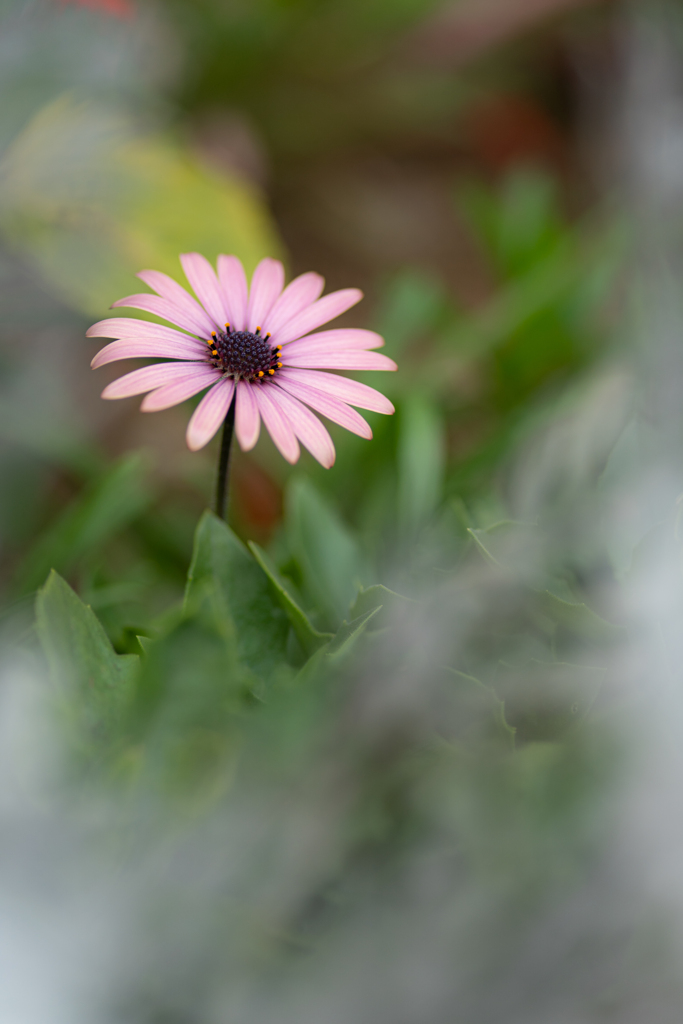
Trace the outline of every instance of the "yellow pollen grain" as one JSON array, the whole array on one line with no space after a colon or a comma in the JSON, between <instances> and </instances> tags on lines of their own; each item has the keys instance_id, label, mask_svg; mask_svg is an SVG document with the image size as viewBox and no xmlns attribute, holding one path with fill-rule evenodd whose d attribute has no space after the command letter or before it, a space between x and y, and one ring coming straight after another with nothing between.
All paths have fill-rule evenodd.
<instances>
[{"instance_id":1,"label":"yellow pollen grain","mask_svg":"<svg viewBox=\"0 0 683 1024\"><path fill-rule=\"evenodd\" d=\"M275 372L275 370L271 368L271 369L268 370L269 375L273 375Z\"/></svg>"},{"instance_id":2,"label":"yellow pollen grain","mask_svg":"<svg viewBox=\"0 0 683 1024\"><path fill-rule=\"evenodd\" d=\"M263 371L259 371L258 374L259 377L263 377L264 376L264 372Z\"/></svg>"}]
</instances>

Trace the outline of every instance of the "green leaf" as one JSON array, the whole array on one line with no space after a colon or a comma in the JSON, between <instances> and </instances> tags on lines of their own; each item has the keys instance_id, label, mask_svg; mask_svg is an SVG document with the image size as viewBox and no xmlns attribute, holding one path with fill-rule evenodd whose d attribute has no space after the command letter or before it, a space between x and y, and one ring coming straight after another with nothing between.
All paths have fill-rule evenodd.
<instances>
[{"instance_id":1,"label":"green leaf","mask_svg":"<svg viewBox=\"0 0 683 1024\"><path fill-rule=\"evenodd\" d=\"M517 566L528 566L530 561L529 550L536 541L537 527L532 524L511 520L503 520L483 529L467 528L467 532L472 538L476 548L488 564L501 568L513 569Z\"/></svg>"},{"instance_id":2,"label":"green leaf","mask_svg":"<svg viewBox=\"0 0 683 1024\"><path fill-rule=\"evenodd\" d=\"M15 590L21 594L36 588L53 568L65 575L80 561L96 553L106 542L139 516L150 504L152 496L148 481L148 475L144 461L140 455L134 454L119 461L101 478L87 487L83 494L76 499L38 540L18 570L15 580Z\"/></svg>"},{"instance_id":3,"label":"green leaf","mask_svg":"<svg viewBox=\"0 0 683 1024\"><path fill-rule=\"evenodd\" d=\"M555 622L580 636L596 640L616 640L623 637L626 632L624 628L604 620L583 603L575 603L566 601L547 591L543 591L538 596L541 611Z\"/></svg>"},{"instance_id":4,"label":"green leaf","mask_svg":"<svg viewBox=\"0 0 683 1024\"><path fill-rule=\"evenodd\" d=\"M239 662L236 633L229 635L209 614L201 617L185 617L146 649L127 723L138 753L137 779L176 793L206 782L224 786L228 775L226 768L238 751L244 717L255 704L253 674Z\"/></svg>"},{"instance_id":5,"label":"green leaf","mask_svg":"<svg viewBox=\"0 0 683 1024\"><path fill-rule=\"evenodd\" d=\"M405 606L415 604L413 600L396 593L382 585L374 585L367 588L361 588L349 610L350 619L355 619L370 611L382 609L386 613ZM387 617L383 614L382 621Z\"/></svg>"},{"instance_id":6,"label":"green leaf","mask_svg":"<svg viewBox=\"0 0 683 1024\"><path fill-rule=\"evenodd\" d=\"M305 653L310 656L332 638L333 634L320 632L314 628L307 616L288 592L278 573L266 553L256 543L249 541L248 545L260 567L267 576L273 592L278 602L285 612Z\"/></svg>"},{"instance_id":7,"label":"green leaf","mask_svg":"<svg viewBox=\"0 0 683 1024\"><path fill-rule=\"evenodd\" d=\"M496 674L495 692L504 699L508 721L516 728L518 739L522 741L552 740L558 738L576 722L588 716L603 683L607 671L603 668L559 662L545 663L533 659L522 667L514 667L501 663Z\"/></svg>"},{"instance_id":8,"label":"green leaf","mask_svg":"<svg viewBox=\"0 0 683 1024\"><path fill-rule=\"evenodd\" d=\"M376 617L380 610L381 606L366 612L349 622L344 621L335 635L325 650L325 655L339 657L349 653L366 630L371 620Z\"/></svg>"},{"instance_id":9,"label":"green leaf","mask_svg":"<svg viewBox=\"0 0 683 1024\"><path fill-rule=\"evenodd\" d=\"M513 521L501 521L483 530L467 529L478 551L489 564L512 572L521 571L523 577L534 560L533 548L537 526ZM537 610L556 624L584 638L600 641L616 640L624 635L624 628L606 621L590 609L585 603L568 601L547 590L527 589L533 595Z\"/></svg>"},{"instance_id":10,"label":"green leaf","mask_svg":"<svg viewBox=\"0 0 683 1024\"><path fill-rule=\"evenodd\" d=\"M459 683L454 711L459 738L465 738L469 735L480 736L482 732L488 732L492 723L494 735L511 748L515 747L515 728L507 722L505 712L505 702L499 698L494 689L486 685L474 677L454 669L447 669Z\"/></svg>"},{"instance_id":11,"label":"green leaf","mask_svg":"<svg viewBox=\"0 0 683 1024\"><path fill-rule=\"evenodd\" d=\"M124 115L94 102L80 103L67 96L59 98L39 112L7 151L0 170L3 185L0 206L0 224L9 240L35 263L55 291L75 308L97 317L117 298L141 290L134 275L143 268L161 269L177 279L180 273L178 253L197 250L213 260L219 252L237 253L250 271L262 256L279 254L281 247L260 195L248 182L202 167L168 139L141 136L135 125Z\"/></svg>"},{"instance_id":12,"label":"green leaf","mask_svg":"<svg viewBox=\"0 0 683 1024\"><path fill-rule=\"evenodd\" d=\"M188 614L200 614L208 595L222 625L229 630L234 628L239 660L263 679L267 679L284 659L289 625L287 617L273 596L270 580L242 543L223 521L207 510L202 517L196 531L193 559L188 576L185 605Z\"/></svg>"},{"instance_id":13,"label":"green leaf","mask_svg":"<svg viewBox=\"0 0 683 1024\"><path fill-rule=\"evenodd\" d=\"M382 608L375 608L349 622L344 621L329 643L317 650L300 671L297 677L297 682L306 684L317 681L331 665L341 660L351 653L359 640L365 632L368 625L378 614Z\"/></svg>"},{"instance_id":14,"label":"green leaf","mask_svg":"<svg viewBox=\"0 0 683 1024\"><path fill-rule=\"evenodd\" d=\"M334 511L306 479L296 478L291 481L286 498L286 525L290 548L302 571L306 591L330 622L337 623L343 619L362 579L362 562L355 538Z\"/></svg>"},{"instance_id":15,"label":"green leaf","mask_svg":"<svg viewBox=\"0 0 683 1024\"><path fill-rule=\"evenodd\" d=\"M445 445L442 418L434 404L422 395L412 395L401 407L398 453L399 487L398 492L398 520L401 531L406 538L410 539L432 518L441 499L445 461Z\"/></svg>"},{"instance_id":16,"label":"green leaf","mask_svg":"<svg viewBox=\"0 0 683 1024\"><path fill-rule=\"evenodd\" d=\"M110 732L120 717L130 694L132 680L139 661L137 655L117 655L96 616L54 570L37 596L36 611L38 635L49 666L51 677L61 691L66 711L78 725L84 743L87 737Z\"/></svg>"}]
</instances>

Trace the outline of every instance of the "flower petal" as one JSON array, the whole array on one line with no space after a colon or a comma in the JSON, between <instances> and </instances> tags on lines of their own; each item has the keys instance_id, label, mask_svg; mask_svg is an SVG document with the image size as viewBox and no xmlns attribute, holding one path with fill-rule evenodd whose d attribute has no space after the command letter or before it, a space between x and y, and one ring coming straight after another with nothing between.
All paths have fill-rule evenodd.
<instances>
[{"instance_id":1,"label":"flower petal","mask_svg":"<svg viewBox=\"0 0 683 1024\"><path fill-rule=\"evenodd\" d=\"M199 362L206 352L206 347L197 342L197 349L190 348L185 342L168 341L151 339L139 340L129 340L125 339L112 342L99 351L91 362L91 367L95 369L106 364L124 359L158 357L186 360L195 359Z\"/></svg>"},{"instance_id":2,"label":"flower petal","mask_svg":"<svg viewBox=\"0 0 683 1024\"><path fill-rule=\"evenodd\" d=\"M235 330L240 331L246 328L248 301L248 289L246 277L241 261L235 255L218 255L218 275L220 284L223 290L227 307L227 320Z\"/></svg>"},{"instance_id":3,"label":"flower petal","mask_svg":"<svg viewBox=\"0 0 683 1024\"><path fill-rule=\"evenodd\" d=\"M90 327L86 333L86 337L103 337L134 340L159 340L182 341L186 342L189 348L204 352L207 344L194 337L163 325L137 319L117 317L101 321Z\"/></svg>"},{"instance_id":4,"label":"flower petal","mask_svg":"<svg viewBox=\"0 0 683 1024\"><path fill-rule=\"evenodd\" d=\"M284 368L278 372L277 378L280 385L284 381L300 382L357 407L384 414L392 414L395 410L393 405L386 397L376 390L360 382L335 374L306 369Z\"/></svg>"},{"instance_id":5,"label":"flower petal","mask_svg":"<svg viewBox=\"0 0 683 1024\"><path fill-rule=\"evenodd\" d=\"M334 463L336 456L334 445L328 431L316 416L300 402L280 389L268 387L267 394L285 415L294 433L318 462L326 468L330 468Z\"/></svg>"},{"instance_id":6,"label":"flower petal","mask_svg":"<svg viewBox=\"0 0 683 1024\"><path fill-rule=\"evenodd\" d=\"M188 324L191 323L195 326L185 328L204 337L212 330L211 320L206 311L179 283L169 276L161 272L152 270L144 270L136 275L163 298L171 302L173 306L185 314Z\"/></svg>"},{"instance_id":7,"label":"flower petal","mask_svg":"<svg viewBox=\"0 0 683 1024\"><path fill-rule=\"evenodd\" d=\"M206 394L197 407L189 422L186 435L187 444L191 451L197 451L208 443L219 429L227 414L234 394L234 381L224 377Z\"/></svg>"},{"instance_id":8,"label":"flower petal","mask_svg":"<svg viewBox=\"0 0 683 1024\"><path fill-rule=\"evenodd\" d=\"M195 395L216 382L218 378L218 371L211 367L207 366L184 378L161 387L153 391L144 398L140 408L142 412L154 412L169 408L178 404Z\"/></svg>"},{"instance_id":9,"label":"flower petal","mask_svg":"<svg viewBox=\"0 0 683 1024\"><path fill-rule=\"evenodd\" d=\"M241 381L237 383L235 428L236 436L243 451L248 451L254 447L258 439L260 431L260 417L258 407L254 393L254 385L250 384L245 381Z\"/></svg>"},{"instance_id":10,"label":"flower petal","mask_svg":"<svg viewBox=\"0 0 683 1024\"><path fill-rule=\"evenodd\" d=\"M320 352L327 353L331 352L338 353L359 350L368 350L384 346L384 340L377 332L361 329L337 329L308 335L285 345L283 355L287 360L290 355L305 355Z\"/></svg>"},{"instance_id":11,"label":"flower petal","mask_svg":"<svg viewBox=\"0 0 683 1024\"><path fill-rule=\"evenodd\" d=\"M282 263L271 258L264 258L255 269L251 282L247 318L247 331L254 332L259 325L265 332L264 321L282 291L284 284L284 269Z\"/></svg>"},{"instance_id":12,"label":"flower petal","mask_svg":"<svg viewBox=\"0 0 683 1024\"><path fill-rule=\"evenodd\" d=\"M324 287L324 278L316 273L308 272L294 279L285 289L275 303L267 318L266 329L272 334L281 328L290 320L318 299Z\"/></svg>"},{"instance_id":13,"label":"flower petal","mask_svg":"<svg viewBox=\"0 0 683 1024\"><path fill-rule=\"evenodd\" d=\"M189 362L155 364L135 370L119 378L108 385L104 390L101 397L107 399L118 399L144 393L183 380L205 378L207 369L211 371L214 379L217 373L205 365Z\"/></svg>"},{"instance_id":14,"label":"flower petal","mask_svg":"<svg viewBox=\"0 0 683 1024\"><path fill-rule=\"evenodd\" d=\"M290 357L288 353L283 353L283 362L289 366L301 368L310 368L352 370L397 370L397 364L388 357L379 353L363 351L352 350L335 353L315 352L311 354L294 355Z\"/></svg>"},{"instance_id":15,"label":"flower petal","mask_svg":"<svg viewBox=\"0 0 683 1024\"><path fill-rule=\"evenodd\" d=\"M300 450L296 437L288 420L271 396L271 392L276 390L261 386L254 386L254 394L259 410L268 431L274 443L285 459L293 464L299 459Z\"/></svg>"},{"instance_id":16,"label":"flower petal","mask_svg":"<svg viewBox=\"0 0 683 1024\"><path fill-rule=\"evenodd\" d=\"M363 298L363 293L358 289L352 288L333 292L313 303L296 316L291 319L278 332L273 332L273 342L283 345L304 336L323 324L337 317L357 303Z\"/></svg>"},{"instance_id":17,"label":"flower petal","mask_svg":"<svg viewBox=\"0 0 683 1024\"><path fill-rule=\"evenodd\" d=\"M169 300L152 294L145 293L128 296L113 303L113 307L127 307L140 309L154 314L188 331L206 338L215 329L213 323L207 314L197 305L198 313L190 313L186 308L178 306Z\"/></svg>"},{"instance_id":18,"label":"flower petal","mask_svg":"<svg viewBox=\"0 0 683 1024\"><path fill-rule=\"evenodd\" d=\"M360 414L338 399L313 388L305 384L284 379L278 374L277 385L284 390L339 425L352 432L367 439L371 439L373 435L369 425Z\"/></svg>"},{"instance_id":19,"label":"flower petal","mask_svg":"<svg viewBox=\"0 0 683 1024\"><path fill-rule=\"evenodd\" d=\"M186 276L202 306L213 320L216 327L223 331L228 320L228 311L226 302L215 272L208 260L201 254L194 252L180 255L180 261Z\"/></svg>"}]
</instances>

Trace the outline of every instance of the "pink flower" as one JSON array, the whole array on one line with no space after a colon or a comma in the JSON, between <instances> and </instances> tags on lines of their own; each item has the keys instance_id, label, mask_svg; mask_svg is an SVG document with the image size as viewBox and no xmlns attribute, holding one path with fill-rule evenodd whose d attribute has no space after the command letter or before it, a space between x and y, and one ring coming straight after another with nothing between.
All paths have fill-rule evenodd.
<instances>
[{"instance_id":1,"label":"pink flower","mask_svg":"<svg viewBox=\"0 0 683 1024\"><path fill-rule=\"evenodd\" d=\"M105 346L92 361L93 369L117 360L157 356L169 360L132 371L107 386L101 396L110 400L146 393L141 408L145 413L169 408L209 388L189 421L186 444L194 452L208 443L222 424L235 399L235 432L242 450L252 449L258 439L261 418L283 458L294 464L300 456L299 440L324 467L332 466L336 453L328 432L311 409L364 438L373 437L369 425L352 406L387 414L394 412L392 404L373 388L325 370L396 370L396 363L373 350L385 342L373 331L349 328L310 333L356 304L363 297L359 289L344 289L320 298L325 281L316 273L304 273L284 288L284 270L281 262L266 257L256 268L249 289L242 265L237 256L218 256L218 275L203 256L194 252L179 257L197 300L169 276L153 270L137 274L155 293L134 294L113 304L145 310L173 324L175 328L136 319L113 318L101 321L87 331L88 336L119 339Z\"/></svg>"}]
</instances>

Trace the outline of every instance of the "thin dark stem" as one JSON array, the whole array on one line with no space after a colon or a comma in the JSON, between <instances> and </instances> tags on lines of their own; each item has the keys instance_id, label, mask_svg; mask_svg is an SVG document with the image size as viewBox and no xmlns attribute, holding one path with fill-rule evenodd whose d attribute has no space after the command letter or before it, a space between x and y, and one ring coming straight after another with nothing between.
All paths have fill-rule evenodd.
<instances>
[{"instance_id":1,"label":"thin dark stem","mask_svg":"<svg viewBox=\"0 0 683 1024\"><path fill-rule=\"evenodd\" d=\"M225 520L227 511L228 497L229 466L235 416L235 401L234 396L224 422L219 460L215 510L218 517Z\"/></svg>"}]
</instances>

